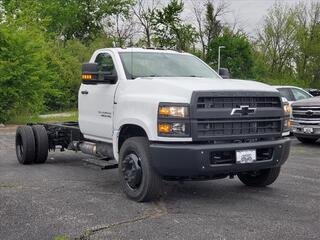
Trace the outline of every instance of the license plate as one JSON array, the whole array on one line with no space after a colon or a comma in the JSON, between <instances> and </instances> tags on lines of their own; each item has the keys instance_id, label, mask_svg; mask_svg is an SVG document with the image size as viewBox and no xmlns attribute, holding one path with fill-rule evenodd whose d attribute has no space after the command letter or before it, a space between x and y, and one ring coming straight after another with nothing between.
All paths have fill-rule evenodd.
<instances>
[{"instance_id":1,"label":"license plate","mask_svg":"<svg viewBox=\"0 0 320 240\"><path fill-rule=\"evenodd\" d=\"M312 130L314 129L309 127L307 128L303 128L304 133L311 134L315 131Z\"/></svg>"},{"instance_id":2,"label":"license plate","mask_svg":"<svg viewBox=\"0 0 320 240\"><path fill-rule=\"evenodd\" d=\"M237 151L236 152L236 162L240 164L251 163L256 161L256 150L239 150Z\"/></svg>"}]
</instances>

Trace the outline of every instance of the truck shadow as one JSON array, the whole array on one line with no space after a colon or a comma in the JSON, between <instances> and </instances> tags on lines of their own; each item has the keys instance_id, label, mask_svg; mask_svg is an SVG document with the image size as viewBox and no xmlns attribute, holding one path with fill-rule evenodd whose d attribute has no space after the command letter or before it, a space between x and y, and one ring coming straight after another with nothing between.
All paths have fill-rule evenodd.
<instances>
[{"instance_id":1,"label":"truck shadow","mask_svg":"<svg viewBox=\"0 0 320 240\"><path fill-rule=\"evenodd\" d=\"M249 198L262 197L266 196L271 197L279 194L279 189L275 187L255 188L248 187L242 184L237 178L231 180L227 179L221 180L197 181L193 182L185 182L182 184L178 182L165 182L163 198L161 198L165 201L170 201L175 199L204 200L209 201L213 200L230 201L248 200Z\"/></svg>"},{"instance_id":2,"label":"truck shadow","mask_svg":"<svg viewBox=\"0 0 320 240\"><path fill-rule=\"evenodd\" d=\"M243 185L237 177L233 179L226 179L202 181L186 181L182 182L174 181L164 181L163 192L161 199L162 202L167 203L171 203L177 201L182 201L203 202L215 204L222 202L237 203L245 201L246 202L252 199L262 199L266 197L270 198L278 196L281 192L277 186L277 182L272 186L264 188L251 188ZM72 166L76 168L81 168L80 173L87 173L88 179L100 181L104 182L101 187L107 192L108 191L114 192L115 190L121 192L120 185L118 179L118 174L117 169L109 170L100 170L99 167L89 165L80 159L87 157L86 156L88 155L72 153L69 154L61 153L50 154L47 164L54 165L59 168L66 166ZM112 183L112 187L110 190L110 180Z\"/></svg>"}]
</instances>

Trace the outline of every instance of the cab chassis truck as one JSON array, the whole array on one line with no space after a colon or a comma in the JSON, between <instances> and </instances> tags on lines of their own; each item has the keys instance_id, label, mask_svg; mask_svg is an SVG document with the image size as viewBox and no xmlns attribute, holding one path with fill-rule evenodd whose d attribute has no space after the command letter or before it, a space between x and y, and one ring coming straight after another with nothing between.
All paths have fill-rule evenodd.
<instances>
[{"instance_id":1,"label":"cab chassis truck","mask_svg":"<svg viewBox=\"0 0 320 240\"><path fill-rule=\"evenodd\" d=\"M278 91L273 87L253 81L223 79L203 61L191 54L167 50L132 48L110 48L97 50L92 56L89 63L82 65L82 81L78 98L79 122L29 124L18 127L16 134L16 150L18 161L22 164L45 163L49 152L57 149L78 151L95 156L102 161L116 162L105 166L109 168L118 167L121 185L124 192L129 198L139 202L152 200L160 197L162 180L202 180L217 179L237 176L245 185L253 187L264 187L273 183L279 175L282 166L288 158L291 140L287 138L290 130L290 106L283 102Z\"/></svg>"}]
</instances>

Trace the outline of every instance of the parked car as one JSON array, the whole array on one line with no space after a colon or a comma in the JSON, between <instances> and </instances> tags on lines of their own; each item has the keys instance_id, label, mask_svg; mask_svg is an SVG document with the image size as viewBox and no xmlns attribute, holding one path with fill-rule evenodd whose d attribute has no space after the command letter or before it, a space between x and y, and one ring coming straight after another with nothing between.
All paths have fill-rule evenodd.
<instances>
[{"instance_id":1,"label":"parked car","mask_svg":"<svg viewBox=\"0 0 320 240\"><path fill-rule=\"evenodd\" d=\"M293 86L275 86L280 93L282 97L286 98L291 106L293 102L305 99L308 99L313 97L313 95L301 88Z\"/></svg>"},{"instance_id":2,"label":"parked car","mask_svg":"<svg viewBox=\"0 0 320 240\"><path fill-rule=\"evenodd\" d=\"M314 96L320 96L320 89L306 89L307 92Z\"/></svg>"},{"instance_id":3,"label":"parked car","mask_svg":"<svg viewBox=\"0 0 320 240\"><path fill-rule=\"evenodd\" d=\"M293 113L292 124L292 130L293 134L297 137L300 142L305 143L313 143L320 139L320 97L313 97L315 98L298 101L292 104Z\"/></svg>"}]
</instances>

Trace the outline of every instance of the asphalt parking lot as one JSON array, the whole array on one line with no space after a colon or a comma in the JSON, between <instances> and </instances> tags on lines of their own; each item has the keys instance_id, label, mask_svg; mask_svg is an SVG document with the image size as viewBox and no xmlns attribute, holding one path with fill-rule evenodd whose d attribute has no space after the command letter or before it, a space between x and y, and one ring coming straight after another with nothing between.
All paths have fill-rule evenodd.
<instances>
[{"instance_id":1,"label":"asphalt parking lot","mask_svg":"<svg viewBox=\"0 0 320 240\"><path fill-rule=\"evenodd\" d=\"M63 239L95 239L199 239L320 239L320 143L305 146L293 139L291 155L284 167L277 182L270 187L263 189L246 188L237 178L203 182L187 182L183 183L171 182L165 184L165 194L159 201L152 203L136 203L129 200L121 193L116 170L102 171L81 161L86 155L71 153L50 153L48 162L43 165L22 166L18 164L14 150L14 130L1 129L0 134L0 239L8 240Z\"/></svg>"}]
</instances>

